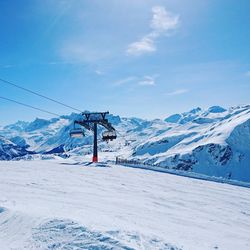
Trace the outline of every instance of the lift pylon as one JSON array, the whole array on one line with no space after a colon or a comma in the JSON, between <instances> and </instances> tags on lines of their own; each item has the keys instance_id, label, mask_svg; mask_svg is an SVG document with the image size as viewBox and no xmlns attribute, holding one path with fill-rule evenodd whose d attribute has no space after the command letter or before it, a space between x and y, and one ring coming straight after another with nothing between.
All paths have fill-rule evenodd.
<instances>
[{"instance_id":1,"label":"lift pylon","mask_svg":"<svg viewBox=\"0 0 250 250\"><path fill-rule=\"evenodd\" d=\"M76 120L75 119L74 124L78 124L88 130L93 132L94 136L93 143L93 155L92 162L98 162L98 155L97 136L97 126L99 125L105 128L109 133L105 133L105 137L104 135L102 139L106 141L116 139L116 133L115 129L105 116L109 114L109 112L84 112L82 113L83 119L81 120Z\"/></svg>"}]
</instances>

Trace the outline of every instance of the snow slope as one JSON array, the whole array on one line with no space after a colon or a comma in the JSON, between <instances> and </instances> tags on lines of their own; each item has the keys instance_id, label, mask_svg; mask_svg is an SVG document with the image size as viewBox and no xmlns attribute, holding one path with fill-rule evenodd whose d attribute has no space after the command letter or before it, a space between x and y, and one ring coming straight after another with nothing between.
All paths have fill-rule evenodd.
<instances>
[{"instance_id":1,"label":"snow slope","mask_svg":"<svg viewBox=\"0 0 250 250\"><path fill-rule=\"evenodd\" d=\"M62 161L18 161L0 162L0 245L2 250L13 249L133 249L204 249L219 249L224 250L237 249L246 250L250 248L250 189L222 184L192 179L160 173L111 165L104 165L87 166L77 165L70 159Z\"/></svg>"}]
</instances>

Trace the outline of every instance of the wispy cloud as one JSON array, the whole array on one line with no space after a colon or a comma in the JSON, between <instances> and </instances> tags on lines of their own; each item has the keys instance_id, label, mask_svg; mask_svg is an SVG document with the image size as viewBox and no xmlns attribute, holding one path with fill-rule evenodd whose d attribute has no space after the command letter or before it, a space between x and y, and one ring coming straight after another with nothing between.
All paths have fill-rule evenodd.
<instances>
[{"instance_id":1,"label":"wispy cloud","mask_svg":"<svg viewBox=\"0 0 250 250\"><path fill-rule=\"evenodd\" d=\"M145 36L139 41L133 43L129 45L127 50L127 54L134 55L140 55L146 53L148 53L156 51L156 46L155 48L154 40L153 40L149 37Z\"/></svg>"},{"instance_id":2,"label":"wispy cloud","mask_svg":"<svg viewBox=\"0 0 250 250\"><path fill-rule=\"evenodd\" d=\"M164 34L169 34L169 32L176 29L179 24L180 20L179 16L172 13L166 10L165 7L161 6L156 6L152 8L152 10L153 16L150 24L151 32L146 35L139 40L130 44L127 49L127 54L132 55L141 55L147 53L151 53L155 51L156 51L156 47L155 43L157 38Z\"/></svg>"},{"instance_id":3,"label":"wispy cloud","mask_svg":"<svg viewBox=\"0 0 250 250\"><path fill-rule=\"evenodd\" d=\"M166 95L170 96L179 95L189 92L189 90L187 89L177 89L177 90L170 92L166 93Z\"/></svg>"},{"instance_id":4,"label":"wispy cloud","mask_svg":"<svg viewBox=\"0 0 250 250\"><path fill-rule=\"evenodd\" d=\"M118 80L112 84L115 86L120 86L125 85L131 83L136 84L142 86L151 86L155 85L155 80L158 75L154 75L150 76L148 75L146 75L141 77L135 76L131 76Z\"/></svg>"},{"instance_id":5,"label":"wispy cloud","mask_svg":"<svg viewBox=\"0 0 250 250\"><path fill-rule=\"evenodd\" d=\"M138 82L139 85L150 86L155 85L155 77L151 76L144 76L144 78Z\"/></svg>"},{"instance_id":6,"label":"wispy cloud","mask_svg":"<svg viewBox=\"0 0 250 250\"><path fill-rule=\"evenodd\" d=\"M97 69L96 71L95 69L95 73L98 75L104 75L104 72L100 70Z\"/></svg>"},{"instance_id":7,"label":"wispy cloud","mask_svg":"<svg viewBox=\"0 0 250 250\"><path fill-rule=\"evenodd\" d=\"M116 82L115 81L113 85L116 86L120 86L125 84L136 80L138 78L135 76L132 76L128 77L118 80Z\"/></svg>"}]
</instances>

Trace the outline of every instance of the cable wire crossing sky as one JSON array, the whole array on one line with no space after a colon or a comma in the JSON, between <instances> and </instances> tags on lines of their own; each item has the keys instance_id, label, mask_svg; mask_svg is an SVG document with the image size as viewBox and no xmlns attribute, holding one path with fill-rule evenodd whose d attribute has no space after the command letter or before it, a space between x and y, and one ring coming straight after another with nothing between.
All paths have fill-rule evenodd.
<instances>
[{"instance_id":1,"label":"cable wire crossing sky","mask_svg":"<svg viewBox=\"0 0 250 250\"><path fill-rule=\"evenodd\" d=\"M66 115L71 112L108 110L112 113L124 116L148 118L164 118L171 114L187 111L195 107L207 108L214 105L218 105L226 107L249 103L250 83L250 32L249 28L250 18L249 12L250 4L249 0L175 0L115 0L70 0L66 1L13 0L9 1L0 1L0 25L1 31L0 48L0 97L0 126L18 120L32 120L37 117L51 118L52 114ZM16 104L19 102L27 105L26 107ZM45 114L37 109L49 111ZM27 106L37 107L30 110Z\"/></svg>"}]
</instances>

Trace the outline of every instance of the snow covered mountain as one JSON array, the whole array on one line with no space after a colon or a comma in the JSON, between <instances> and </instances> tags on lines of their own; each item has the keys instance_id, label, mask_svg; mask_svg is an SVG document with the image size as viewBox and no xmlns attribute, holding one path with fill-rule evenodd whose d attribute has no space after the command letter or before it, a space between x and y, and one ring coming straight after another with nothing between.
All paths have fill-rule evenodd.
<instances>
[{"instance_id":1,"label":"snow covered mountain","mask_svg":"<svg viewBox=\"0 0 250 250\"><path fill-rule=\"evenodd\" d=\"M220 107L212 107L205 112L198 108L182 114L169 117L164 121L171 122L171 129L157 136L152 137L145 142L137 146L133 156L142 159L148 163L153 163L158 165L176 169L188 170L204 174L232 178L246 181L250 181L250 106L241 106L226 110Z\"/></svg>"},{"instance_id":2,"label":"snow covered mountain","mask_svg":"<svg viewBox=\"0 0 250 250\"><path fill-rule=\"evenodd\" d=\"M158 119L149 121L137 118L122 118L118 116L109 115L108 119L113 123L118 133L118 139L108 144L99 140L99 150L104 153L106 152L110 159L114 160L115 156L123 158L133 158L149 164L155 164L161 167L179 169L210 175L235 179L245 181L250 181L250 105L234 107L227 109L217 106L213 106L206 110L199 108L180 114L175 114L168 117L164 120ZM92 134L87 131L85 139L73 139L69 137L69 131L73 126L73 121L81 117L79 114L72 114L49 120L37 119L32 122L20 122L0 128L0 135L12 142L12 147L17 146L24 150L34 151L38 153L62 153L66 151L68 155L89 155L92 151ZM102 130L98 129L101 135ZM11 159L5 157L1 159Z\"/></svg>"},{"instance_id":3,"label":"snow covered mountain","mask_svg":"<svg viewBox=\"0 0 250 250\"><path fill-rule=\"evenodd\" d=\"M1 136L0 137L0 160L9 160L19 156L23 156L29 154L33 153L28 151L27 152L26 147L25 147L18 145L8 140Z\"/></svg>"}]
</instances>

